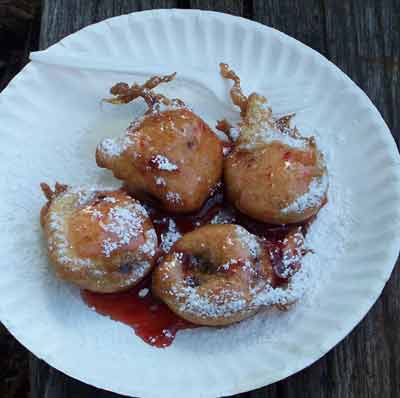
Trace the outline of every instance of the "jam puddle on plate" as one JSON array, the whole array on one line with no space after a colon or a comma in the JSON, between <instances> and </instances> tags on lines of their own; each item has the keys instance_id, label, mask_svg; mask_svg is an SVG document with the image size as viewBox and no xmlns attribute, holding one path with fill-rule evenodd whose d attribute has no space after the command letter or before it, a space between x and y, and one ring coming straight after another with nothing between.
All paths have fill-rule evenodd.
<instances>
[{"instance_id":1,"label":"jam puddle on plate","mask_svg":"<svg viewBox=\"0 0 400 398\"><path fill-rule=\"evenodd\" d=\"M100 314L108 316L112 319L126 324L132 327L137 335L150 345L161 348L171 345L178 331L191 328L200 327L176 316L167 306L152 295L151 290L151 276L133 288L125 292L105 294L82 291L81 295L86 304ZM186 215L174 215L161 211L154 207L147 205L148 212L156 230L160 243L162 234L167 232L170 220L174 222L180 234L184 234L210 222L216 214L222 210L228 211L232 214L229 222L241 225L250 232L265 240L269 246L279 249L280 242L288 233L290 229L297 226L275 225L269 225L255 221L237 211L225 201L222 185L219 184L204 205L197 213ZM277 285L285 285L288 280L279 278L278 272ZM310 221L302 225L303 233L306 233ZM165 253L158 253L162 257Z\"/></svg>"},{"instance_id":2,"label":"jam puddle on plate","mask_svg":"<svg viewBox=\"0 0 400 398\"><path fill-rule=\"evenodd\" d=\"M105 294L91 292L83 290L81 295L85 303L102 315L108 316L112 319L126 324L132 327L137 335L150 345L161 348L171 345L177 332L184 329L194 328L197 326L180 318L176 315L163 303L154 297L151 292L151 278L147 278L139 284L126 292Z\"/></svg>"}]
</instances>

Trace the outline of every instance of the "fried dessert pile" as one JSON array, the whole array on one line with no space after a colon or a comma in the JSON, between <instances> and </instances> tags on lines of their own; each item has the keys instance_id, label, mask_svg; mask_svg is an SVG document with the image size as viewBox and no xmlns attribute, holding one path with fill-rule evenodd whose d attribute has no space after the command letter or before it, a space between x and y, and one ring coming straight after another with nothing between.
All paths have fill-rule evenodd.
<instances>
[{"instance_id":1,"label":"fried dessert pile","mask_svg":"<svg viewBox=\"0 0 400 398\"><path fill-rule=\"evenodd\" d=\"M42 184L42 189L48 201L42 210L41 221L46 236L49 256L58 277L88 290L105 293L125 290L139 283L151 270L155 263L155 256L158 243L156 233L144 207L137 201L122 191L107 191L84 188L77 188L73 189L65 185L57 184L54 191L46 184Z\"/></svg>"},{"instance_id":2,"label":"fried dessert pile","mask_svg":"<svg viewBox=\"0 0 400 398\"><path fill-rule=\"evenodd\" d=\"M110 91L115 96L107 101L115 104L126 103L140 97L145 100L149 108L145 115L132 123L123 136L116 139L107 138L99 144L96 153L96 161L99 166L112 170L115 177L124 181L126 187L130 194L139 200L150 201L168 211L183 213L193 212L199 209L221 177L223 159L221 142L207 124L198 116L186 107L182 100L176 99L171 100L150 90L158 84L172 80L174 75L161 77L153 77L141 86L135 84L130 87L124 83L117 84Z\"/></svg>"},{"instance_id":3,"label":"fried dessert pile","mask_svg":"<svg viewBox=\"0 0 400 398\"><path fill-rule=\"evenodd\" d=\"M179 99L171 99L154 91L158 85L172 81L176 75L154 76L142 84L117 83L111 90L112 97L104 100L115 105L127 104L142 97L148 108L142 117L134 120L121 137L104 139L96 148L96 162L99 167L108 169L124 184L119 190L105 190L94 187L78 188L57 184L53 190L46 184L41 185L47 201L41 212L41 222L45 233L49 255L55 271L59 277L91 292L108 293L119 292L146 283L146 275L152 275L152 280L143 291L153 295L147 302L154 306L154 298L166 308L159 313L171 312L185 320L198 325L221 326L237 322L249 317L266 307L287 308L293 303L283 295L290 287L291 279L301 268L307 225L327 200L328 178L323 156L312 137L303 137L296 128L291 127L291 115L279 118L274 117L265 97L254 92L247 97L242 91L239 77L225 64L220 64L222 78L234 81L230 93L233 104L240 108L241 119L235 127L224 119L216 126L230 137L232 149L229 154L222 150L227 147L206 123ZM174 238L170 243L161 226L172 225Z\"/></svg>"},{"instance_id":4,"label":"fried dessert pile","mask_svg":"<svg viewBox=\"0 0 400 398\"><path fill-rule=\"evenodd\" d=\"M221 64L221 76L234 81L231 91L232 102L241 109L241 121L234 127L225 122L220 122L219 127L229 134L234 142L234 149L226 158L224 164L224 180L228 199L243 213L259 221L274 224L285 224L302 222L314 216L325 203L328 186L327 172L322 153L318 149L313 137L303 137L296 128L290 128L291 115L281 118L273 118L272 109L266 106L266 98L254 92L246 98L241 89L239 77L225 64Z\"/></svg>"}]
</instances>

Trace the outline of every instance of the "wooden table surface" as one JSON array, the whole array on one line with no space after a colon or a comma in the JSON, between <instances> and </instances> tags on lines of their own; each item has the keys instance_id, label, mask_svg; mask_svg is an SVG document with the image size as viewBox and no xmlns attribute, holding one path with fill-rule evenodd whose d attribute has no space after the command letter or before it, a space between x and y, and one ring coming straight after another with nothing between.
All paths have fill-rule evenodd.
<instances>
[{"instance_id":1,"label":"wooden table surface","mask_svg":"<svg viewBox=\"0 0 400 398\"><path fill-rule=\"evenodd\" d=\"M368 95L380 111L391 129L398 145L400 133L400 0L230 0L186 0L182 1L166 0L151 1L129 0L44 0L40 41L42 50L67 35L89 24L117 15L145 9L158 8L195 8L219 11L242 16L255 20L281 30L320 52L337 65L355 81ZM399 295L400 273L397 267L378 301L366 317L348 337L315 364L293 376L268 387L240 395L240 397L264 398L330 398L400 398L400 300ZM119 395L96 389L66 376L32 356L30 362L31 398L115 398Z\"/></svg>"}]
</instances>

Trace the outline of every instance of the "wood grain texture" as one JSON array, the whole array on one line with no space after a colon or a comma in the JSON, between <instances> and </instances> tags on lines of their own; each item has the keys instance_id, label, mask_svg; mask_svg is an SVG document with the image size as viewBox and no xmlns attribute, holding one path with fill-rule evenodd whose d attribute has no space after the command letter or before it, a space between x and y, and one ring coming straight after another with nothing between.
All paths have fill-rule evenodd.
<instances>
[{"instance_id":1,"label":"wood grain texture","mask_svg":"<svg viewBox=\"0 0 400 398\"><path fill-rule=\"evenodd\" d=\"M209 1L205 0L190 0L187 2L188 8L216 11L227 13L239 16L245 16L250 18L249 9L250 11L249 4L251 7L251 2L246 0L213 0Z\"/></svg>"},{"instance_id":2,"label":"wood grain texture","mask_svg":"<svg viewBox=\"0 0 400 398\"><path fill-rule=\"evenodd\" d=\"M11 1L12 0L0 1L0 91L6 87L9 82L25 65L28 61L28 56L30 51L37 50L40 30L40 0L35 0L29 1L25 0Z\"/></svg>"},{"instance_id":3,"label":"wood grain texture","mask_svg":"<svg viewBox=\"0 0 400 398\"><path fill-rule=\"evenodd\" d=\"M30 384L31 382L30 398L120 398L123 396L95 388L79 381L75 380L52 368L32 355L31 354L30 363Z\"/></svg>"},{"instance_id":4,"label":"wood grain texture","mask_svg":"<svg viewBox=\"0 0 400 398\"><path fill-rule=\"evenodd\" d=\"M178 7L178 1L172 0L44 0L44 5L42 19L40 47L44 49L70 34L88 25L113 16L149 9Z\"/></svg>"},{"instance_id":5,"label":"wood grain texture","mask_svg":"<svg viewBox=\"0 0 400 398\"><path fill-rule=\"evenodd\" d=\"M4 89L12 78L17 74L28 61L28 55L30 51L37 50L40 31L40 0L0 0L0 92ZM5 398L26 398L29 392L29 370L28 361L29 353L7 330L0 322L0 397Z\"/></svg>"},{"instance_id":6,"label":"wood grain texture","mask_svg":"<svg viewBox=\"0 0 400 398\"><path fill-rule=\"evenodd\" d=\"M4 326L0 322L0 397L5 398L17 398L26 397L29 390L28 365L28 351L15 339L11 335Z\"/></svg>"},{"instance_id":7,"label":"wood grain texture","mask_svg":"<svg viewBox=\"0 0 400 398\"><path fill-rule=\"evenodd\" d=\"M255 19L278 29L292 36L324 54L349 75L370 97L382 113L398 143L400 138L400 83L400 2L396 0L257 0L249 1L231 0L146 1L88 0L46 0L42 20L41 48L45 48L66 35L90 23L115 15L141 9L177 6L188 8L196 8L226 12ZM396 398L400 397L400 384L398 380L400 373L400 299L398 293L400 285L400 273L397 266L381 297L367 316L345 340L312 366L287 379L265 388L236 396L242 398ZM32 388L31 398L115 398L117 395L98 390L71 379L32 357L30 362Z\"/></svg>"},{"instance_id":8,"label":"wood grain texture","mask_svg":"<svg viewBox=\"0 0 400 398\"><path fill-rule=\"evenodd\" d=\"M253 3L253 10L254 20L270 26L282 31L310 46L325 55L327 51L325 40L325 20L323 4L321 0L310 0L306 1L296 0L255 0Z\"/></svg>"}]
</instances>

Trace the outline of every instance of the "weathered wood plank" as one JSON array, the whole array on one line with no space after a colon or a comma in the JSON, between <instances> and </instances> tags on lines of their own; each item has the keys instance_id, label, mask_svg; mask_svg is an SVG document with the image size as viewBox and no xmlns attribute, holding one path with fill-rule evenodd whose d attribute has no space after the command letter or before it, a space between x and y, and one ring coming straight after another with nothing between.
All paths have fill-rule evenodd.
<instances>
[{"instance_id":1,"label":"weathered wood plank","mask_svg":"<svg viewBox=\"0 0 400 398\"><path fill-rule=\"evenodd\" d=\"M188 3L189 8L196 9L208 10L217 11L250 18L252 15L248 13L252 11L249 7L250 4L251 6L251 2L246 0L189 0Z\"/></svg>"},{"instance_id":2,"label":"weathered wood plank","mask_svg":"<svg viewBox=\"0 0 400 398\"><path fill-rule=\"evenodd\" d=\"M371 0L344 1L339 4L331 0L326 0L326 19L327 41L330 47L330 58L366 92L381 112L391 128L394 135L398 142L400 134L400 121L398 111L400 89L399 82L400 60L400 51L399 47L400 39L400 3L396 0L389 0L382 2Z\"/></svg>"},{"instance_id":3,"label":"weathered wood plank","mask_svg":"<svg viewBox=\"0 0 400 398\"><path fill-rule=\"evenodd\" d=\"M30 51L37 50L39 36L40 22L40 0L31 0L9 0L0 2L0 92L4 89L10 81L21 69L28 61L28 55ZM5 398L18 398L27 397L29 390L29 365L28 363L29 353L7 330L0 322L0 397Z\"/></svg>"},{"instance_id":4,"label":"weathered wood plank","mask_svg":"<svg viewBox=\"0 0 400 398\"><path fill-rule=\"evenodd\" d=\"M40 47L44 49L58 41L64 37L88 25L113 16L149 9L178 7L178 0L99 0L95 1L91 0L45 0L42 16Z\"/></svg>"},{"instance_id":5,"label":"weathered wood plank","mask_svg":"<svg viewBox=\"0 0 400 398\"><path fill-rule=\"evenodd\" d=\"M38 0L30 2L23 0L14 4L10 1L6 1L4 4L0 4L0 46L1 50L0 55L0 91L5 88L8 83L25 65L28 61L28 56L30 51L37 50L40 26L40 5Z\"/></svg>"},{"instance_id":6,"label":"weathered wood plank","mask_svg":"<svg viewBox=\"0 0 400 398\"><path fill-rule=\"evenodd\" d=\"M26 397L29 389L28 368L28 351L15 339L8 332L4 326L0 322L0 397L5 398L15 398Z\"/></svg>"},{"instance_id":7,"label":"weathered wood plank","mask_svg":"<svg viewBox=\"0 0 400 398\"><path fill-rule=\"evenodd\" d=\"M30 379L31 385L30 398L105 398L121 398L123 396L95 388L79 381L73 379L67 376L55 369L50 367L42 361L31 355L30 362Z\"/></svg>"},{"instance_id":8,"label":"weathered wood plank","mask_svg":"<svg viewBox=\"0 0 400 398\"><path fill-rule=\"evenodd\" d=\"M325 32L324 19L324 8L321 0L308 0L307 2L300 0L287 0L283 1L277 0L253 0L253 8L254 20L255 20L282 31L312 47L321 53L326 54Z\"/></svg>"}]
</instances>

